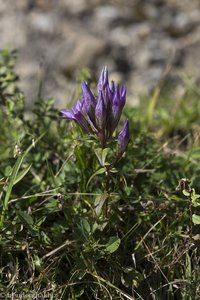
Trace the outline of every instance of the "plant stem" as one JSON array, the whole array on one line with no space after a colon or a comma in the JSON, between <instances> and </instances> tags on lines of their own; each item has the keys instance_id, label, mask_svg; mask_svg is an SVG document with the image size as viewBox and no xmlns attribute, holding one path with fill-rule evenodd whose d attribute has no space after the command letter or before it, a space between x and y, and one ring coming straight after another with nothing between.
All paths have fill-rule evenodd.
<instances>
[{"instance_id":1,"label":"plant stem","mask_svg":"<svg viewBox=\"0 0 200 300\"><path fill-rule=\"evenodd\" d=\"M110 173L108 169L107 168L106 177L106 187L105 192L108 196L105 201L105 216L107 219L108 215L108 203L110 196Z\"/></svg>"},{"instance_id":2,"label":"plant stem","mask_svg":"<svg viewBox=\"0 0 200 300\"><path fill-rule=\"evenodd\" d=\"M192 236L192 227L193 229L192 214L193 214L192 211L192 201L191 194L190 192L189 203L189 220L190 218L189 223L189 233L190 239Z\"/></svg>"}]
</instances>

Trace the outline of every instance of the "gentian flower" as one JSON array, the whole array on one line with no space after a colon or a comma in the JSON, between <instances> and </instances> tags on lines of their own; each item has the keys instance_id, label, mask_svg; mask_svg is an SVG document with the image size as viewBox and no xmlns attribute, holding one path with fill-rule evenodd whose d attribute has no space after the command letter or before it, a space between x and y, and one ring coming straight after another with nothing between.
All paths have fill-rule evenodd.
<instances>
[{"instance_id":1,"label":"gentian flower","mask_svg":"<svg viewBox=\"0 0 200 300\"><path fill-rule=\"evenodd\" d=\"M96 126L100 131L103 130L104 130L106 123L106 107L104 101L103 95L101 91L99 93L97 102L95 110L95 114Z\"/></svg>"},{"instance_id":2,"label":"gentian flower","mask_svg":"<svg viewBox=\"0 0 200 300\"><path fill-rule=\"evenodd\" d=\"M122 110L125 104L126 98L126 91L124 87L123 86L120 93L120 90L118 85L117 87L114 94L112 102L112 109L111 107L112 112L111 117L112 117L111 126L111 131L112 133L115 129L120 119L122 112Z\"/></svg>"},{"instance_id":3,"label":"gentian flower","mask_svg":"<svg viewBox=\"0 0 200 300\"><path fill-rule=\"evenodd\" d=\"M92 130L89 125L87 120L84 115L82 111L82 103L78 100L74 106L69 110L61 110L62 113L64 117L70 120L74 120L83 130L84 131L88 133L92 133Z\"/></svg>"},{"instance_id":4,"label":"gentian flower","mask_svg":"<svg viewBox=\"0 0 200 300\"><path fill-rule=\"evenodd\" d=\"M96 106L96 102L95 98L90 89L87 83L88 82L83 81L82 84L82 100L84 113L90 117L91 118L93 118L94 114L95 106Z\"/></svg>"},{"instance_id":5,"label":"gentian flower","mask_svg":"<svg viewBox=\"0 0 200 300\"><path fill-rule=\"evenodd\" d=\"M118 136L118 156L121 156L124 152L130 140L129 128L129 124L128 119L126 119Z\"/></svg>"},{"instance_id":6,"label":"gentian flower","mask_svg":"<svg viewBox=\"0 0 200 300\"><path fill-rule=\"evenodd\" d=\"M120 89L119 84L116 88L113 80L109 83L107 66L102 69L102 71L97 86L98 94L96 98L85 81L82 82L82 101L76 101L75 105L71 109L67 110L61 110L63 117L74 121L81 127L83 131L89 134L93 134L97 136L101 143L103 149L106 145L107 141L111 138L119 122L122 112L124 106L126 101L126 90L124 86ZM124 131L119 137L121 150L124 149L125 142L121 142Z\"/></svg>"},{"instance_id":7,"label":"gentian flower","mask_svg":"<svg viewBox=\"0 0 200 300\"><path fill-rule=\"evenodd\" d=\"M107 87L109 83L108 76L108 72L107 67L104 67L101 72L101 73L98 84L98 92L101 91L105 90L106 86Z\"/></svg>"}]
</instances>

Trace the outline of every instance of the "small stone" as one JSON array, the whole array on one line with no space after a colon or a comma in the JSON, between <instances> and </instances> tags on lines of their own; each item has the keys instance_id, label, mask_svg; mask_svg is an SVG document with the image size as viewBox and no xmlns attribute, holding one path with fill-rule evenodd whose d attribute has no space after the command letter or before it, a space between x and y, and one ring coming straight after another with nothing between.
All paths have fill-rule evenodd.
<instances>
[{"instance_id":1,"label":"small stone","mask_svg":"<svg viewBox=\"0 0 200 300\"><path fill-rule=\"evenodd\" d=\"M56 30L56 24L58 21L55 17L55 15L39 12L35 12L31 13L29 18L30 22L31 25L33 29L44 34L53 34Z\"/></svg>"},{"instance_id":2,"label":"small stone","mask_svg":"<svg viewBox=\"0 0 200 300\"><path fill-rule=\"evenodd\" d=\"M70 70L80 68L85 66L90 67L97 63L99 57L103 55L106 51L106 42L99 38L95 37L91 35L82 35L82 36L76 39L73 49L74 50L69 53L68 52L65 58L65 61L62 60L62 68L66 70Z\"/></svg>"}]
</instances>

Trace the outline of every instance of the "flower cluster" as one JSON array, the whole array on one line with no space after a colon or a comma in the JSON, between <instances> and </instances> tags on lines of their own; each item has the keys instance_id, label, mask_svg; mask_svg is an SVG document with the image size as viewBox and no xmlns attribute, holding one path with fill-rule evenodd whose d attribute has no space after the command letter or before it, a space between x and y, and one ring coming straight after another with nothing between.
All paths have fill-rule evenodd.
<instances>
[{"instance_id":1,"label":"flower cluster","mask_svg":"<svg viewBox=\"0 0 200 300\"><path fill-rule=\"evenodd\" d=\"M107 67L104 67L101 73L98 83L98 95L99 96L95 97L88 86L87 82L82 82L82 101L77 100L75 104L71 109L67 110L61 110L64 117L70 120L74 120L83 130L89 134L95 134L99 139L101 143L103 149L106 145L107 141L110 139L118 124L126 101L126 91L125 87L120 88L118 84L115 88L114 82L109 83L108 76L108 72ZM128 119L126 119L119 134L118 139L118 151L121 155L125 150L129 141L129 126Z\"/></svg>"}]
</instances>

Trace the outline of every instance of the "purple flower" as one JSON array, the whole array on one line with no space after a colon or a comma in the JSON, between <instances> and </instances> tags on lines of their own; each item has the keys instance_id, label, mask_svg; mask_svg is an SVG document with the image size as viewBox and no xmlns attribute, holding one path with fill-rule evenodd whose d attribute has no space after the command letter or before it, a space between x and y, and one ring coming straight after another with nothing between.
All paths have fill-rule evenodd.
<instances>
[{"instance_id":1,"label":"purple flower","mask_svg":"<svg viewBox=\"0 0 200 300\"><path fill-rule=\"evenodd\" d=\"M118 154L119 156L123 154L128 144L130 139L129 128L129 124L128 119L126 119L118 136Z\"/></svg>"},{"instance_id":2,"label":"purple flower","mask_svg":"<svg viewBox=\"0 0 200 300\"><path fill-rule=\"evenodd\" d=\"M98 94L96 98L88 86L87 82L82 82L82 101L78 100L72 108L68 110L62 110L63 117L74 121L86 132L90 134L95 134L99 139L101 143L102 147L104 147L109 139L110 139L118 124L126 101L126 91L125 87L120 88L119 86L115 87L113 80L109 84L108 75L108 71L106 66L102 70L98 83Z\"/></svg>"},{"instance_id":3,"label":"purple flower","mask_svg":"<svg viewBox=\"0 0 200 300\"><path fill-rule=\"evenodd\" d=\"M116 87L112 102L111 113L111 134L112 134L117 126L121 116L123 108L125 104L126 98L126 90L123 86L120 92L119 86Z\"/></svg>"},{"instance_id":4,"label":"purple flower","mask_svg":"<svg viewBox=\"0 0 200 300\"><path fill-rule=\"evenodd\" d=\"M108 85L109 84L108 77L108 71L107 67L104 67L101 72L101 73L98 83L98 92L101 91L105 90L105 89Z\"/></svg>"},{"instance_id":5,"label":"purple flower","mask_svg":"<svg viewBox=\"0 0 200 300\"><path fill-rule=\"evenodd\" d=\"M82 95L83 111L91 117L89 118L93 118L94 114L95 106L96 106L96 102L95 98L90 89L87 83L88 82L83 81L82 84Z\"/></svg>"},{"instance_id":6,"label":"purple flower","mask_svg":"<svg viewBox=\"0 0 200 300\"><path fill-rule=\"evenodd\" d=\"M98 129L103 131L105 130L106 120L106 113L107 113L106 109L102 92L100 91L99 93L97 102L95 110L96 124L96 125Z\"/></svg>"},{"instance_id":7,"label":"purple flower","mask_svg":"<svg viewBox=\"0 0 200 300\"><path fill-rule=\"evenodd\" d=\"M82 111L82 103L78 100L74 106L69 110L61 110L61 113L64 115L62 116L70 120L74 120L84 131L88 133L92 133L92 128L91 130L90 125L87 120L87 119L84 115Z\"/></svg>"}]
</instances>

